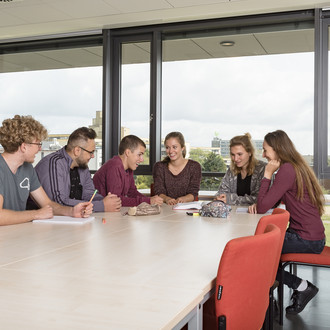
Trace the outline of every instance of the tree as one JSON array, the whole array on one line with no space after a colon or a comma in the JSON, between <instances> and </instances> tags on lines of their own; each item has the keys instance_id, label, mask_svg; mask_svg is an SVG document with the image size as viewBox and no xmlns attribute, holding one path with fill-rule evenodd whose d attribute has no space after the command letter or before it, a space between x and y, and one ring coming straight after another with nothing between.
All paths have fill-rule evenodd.
<instances>
[{"instance_id":1,"label":"tree","mask_svg":"<svg viewBox=\"0 0 330 330\"><path fill-rule=\"evenodd\" d=\"M137 189L149 189L151 184L153 181L153 176L151 175L137 175L139 176L135 176L135 182Z\"/></svg>"},{"instance_id":2,"label":"tree","mask_svg":"<svg viewBox=\"0 0 330 330\"><path fill-rule=\"evenodd\" d=\"M223 159L220 155L216 155L215 153L211 152L209 152L207 156L203 162L203 165L204 171L209 172L225 172L226 170L226 165Z\"/></svg>"},{"instance_id":3,"label":"tree","mask_svg":"<svg viewBox=\"0 0 330 330\"><path fill-rule=\"evenodd\" d=\"M204 159L202 167L204 172L222 172L222 173L226 171L226 165L222 157L212 152L209 152L206 158ZM203 190L217 190L221 182L221 178L217 177L206 177L206 176L202 178L200 189Z\"/></svg>"},{"instance_id":4,"label":"tree","mask_svg":"<svg viewBox=\"0 0 330 330\"><path fill-rule=\"evenodd\" d=\"M193 160L198 162L202 166L202 170L204 170L203 165L204 160L207 158L208 154L208 152L201 149L201 148L198 148L190 150L190 153L189 158Z\"/></svg>"}]
</instances>

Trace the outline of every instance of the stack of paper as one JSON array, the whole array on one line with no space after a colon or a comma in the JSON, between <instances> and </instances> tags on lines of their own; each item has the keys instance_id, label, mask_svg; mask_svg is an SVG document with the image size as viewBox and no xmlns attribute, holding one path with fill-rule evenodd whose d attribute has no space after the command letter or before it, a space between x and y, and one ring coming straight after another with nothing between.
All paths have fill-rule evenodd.
<instances>
[{"instance_id":1,"label":"stack of paper","mask_svg":"<svg viewBox=\"0 0 330 330\"><path fill-rule=\"evenodd\" d=\"M96 218L95 217L81 218L75 218L67 216L54 216L53 218L49 219L47 219L33 220L33 223L42 223L69 224L84 224L92 221Z\"/></svg>"},{"instance_id":2,"label":"stack of paper","mask_svg":"<svg viewBox=\"0 0 330 330\"><path fill-rule=\"evenodd\" d=\"M201 209L204 202L200 201L192 201L194 202L180 203L179 203L173 206L173 210L191 210L195 209L197 210Z\"/></svg>"}]
</instances>

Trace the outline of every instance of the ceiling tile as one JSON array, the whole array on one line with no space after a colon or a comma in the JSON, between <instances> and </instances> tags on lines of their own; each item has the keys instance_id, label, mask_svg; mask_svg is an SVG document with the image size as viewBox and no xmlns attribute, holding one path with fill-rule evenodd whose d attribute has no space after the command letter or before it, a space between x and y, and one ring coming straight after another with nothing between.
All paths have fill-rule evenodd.
<instances>
[{"instance_id":1,"label":"ceiling tile","mask_svg":"<svg viewBox=\"0 0 330 330\"><path fill-rule=\"evenodd\" d=\"M174 7L170 5L168 1L162 0L132 0L128 1L118 0L103 0L108 4L109 4L123 13L141 12L145 11L149 11L165 9L171 8Z\"/></svg>"},{"instance_id":2,"label":"ceiling tile","mask_svg":"<svg viewBox=\"0 0 330 330\"><path fill-rule=\"evenodd\" d=\"M261 43L268 54L288 53L305 52L309 52L314 51L314 30L307 30L289 31L276 32L266 33L259 33L255 35L258 41Z\"/></svg>"},{"instance_id":3,"label":"ceiling tile","mask_svg":"<svg viewBox=\"0 0 330 330\"><path fill-rule=\"evenodd\" d=\"M116 9L102 0L92 0L94 1L86 0L58 0L51 3L50 6L57 10L65 13L69 16L73 18L81 18L99 16L111 15L120 13L120 11Z\"/></svg>"},{"instance_id":4,"label":"ceiling tile","mask_svg":"<svg viewBox=\"0 0 330 330\"><path fill-rule=\"evenodd\" d=\"M168 2L176 8L178 7L197 6L208 5L213 4L217 4L221 2L229 2L229 0L168 0Z\"/></svg>"},{"instance_id":5,"label":"ceiling tile","mask_svg":"<svg viewBox=\"0 0 330 330\"><path fill-rule=\"evenodd\" d=\"M65 13L55 9L50 5L44 4L38 5L21 6L14 8L3 9L3 12L11 15L21 19L26 22L31 23L36 23L49 22L56 21L54 22L71 19L66 13Z\"/></svg>"},{"instance_id":6,"label":"ceiling tile","mask_svg":"<svg viewBox=\"0 0 330 330\"><path fill-rule=\"evenodd\" d=\"M12 54L4 57L4 60L9 63L21 66L21 71L39 70L58 69L62 68L71 67L64 64L45 57L35 53L19 53L17 54Z\"/></svg>"},{"instance_id":7,"label":"ceiling tile","mask_svg":"<svg viewBox=\"0 0 330 330\"><path fill-rule=\"evenodd\" d=\"M85 66L83 67L94 66L102 66L102 56L96 55L88 51L88 48L80 49L82 48L76 48L72 49L58 50L46 51L35 53L49 60L55 61L59 63L63 63L65 67L78 67Z\"/></svg>"},{"instance_id":8,"label":"ceiling tile","mask_svg":"<svg viewBox=\"0 0 330 330\"><path fill-rule=\"evenodd\" d=\"M251 33L246 35L220 36L204 38L196 38L192 39L192 40L214 58L223 57L242 56L261 55L266 54L263 48ZM224 47L219 44L223 41L234 41L236 45Z\"/></svg>"},{"instance_id":9,"label":"ceiling tile","mask_svg":"<svg viewBox=\"0 0 330 330\"><path fill-rule=\"evenodd\" d=\"M182 40L170 40L164 41L163 48L163 60L166 61L189 60L190 59L200 59L211 58L211 55L195 43L188 39L184 39Z\"/></svg>"}]
</instances>

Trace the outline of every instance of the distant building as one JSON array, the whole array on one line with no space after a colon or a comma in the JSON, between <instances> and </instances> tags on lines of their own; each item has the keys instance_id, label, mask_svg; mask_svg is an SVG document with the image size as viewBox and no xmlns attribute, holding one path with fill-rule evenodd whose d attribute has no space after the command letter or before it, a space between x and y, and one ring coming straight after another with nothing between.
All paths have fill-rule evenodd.
<instances>
[{"instance_id":1,"label":"distant building","mask_svg":"<svg viewBox=\"0 0 330 330\"><path fill-rule=\"evenodd\" d=\"M223 157L230 157L230 140L221 140L220 138L220 155ZM257 158L259 158L261 155L262 157L263 145L263 140L252 140L253 143L255 148ZM215 140L215 137L212 141L212 148Z\"/></svg>"},{"instance_id":2,"label":"distant building","mask_svg":"<svg viewBox=\"0 0 330 330\"><path fill-rule=\"evenodd\" d=\"M90 128L94 129L97 135L97 139L102 139L102 111L96 111L96 117L92 119L92 125L89 125L89 129ZM130 129L126 127L121 127L121 134L120 139L130 134Z\"/></svg>"}]
</instances>

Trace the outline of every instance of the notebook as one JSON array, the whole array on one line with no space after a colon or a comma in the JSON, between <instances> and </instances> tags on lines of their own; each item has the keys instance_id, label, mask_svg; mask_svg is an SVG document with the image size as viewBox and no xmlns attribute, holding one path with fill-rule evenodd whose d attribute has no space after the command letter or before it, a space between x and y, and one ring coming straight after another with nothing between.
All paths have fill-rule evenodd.
<instances>
[{"instance_id":1,"label":"notebook","mask_svg":"<svg viewBox=\"0 0 330 330\"><path fill-rule=\"evenodd\" d=\"M200 201L192 201L194 202L180 203L179 203L173 206L173 210L191 210L195 209L197 210L201 209L204 202Z\"/></svg>"},{"instance_id":2,"label":"notebook","mask_svg":"<svg viewBox=\"0 0 330 330\"><path fill-rule=\"evenodd\" d=\"M33 220L33 223L43 223L62 224L83 224L91 222L96 218L92 216L87 218L75 218L67 216L54 216L53 218L49 219L47 219Z\"/></svg>"}]
</instances>

